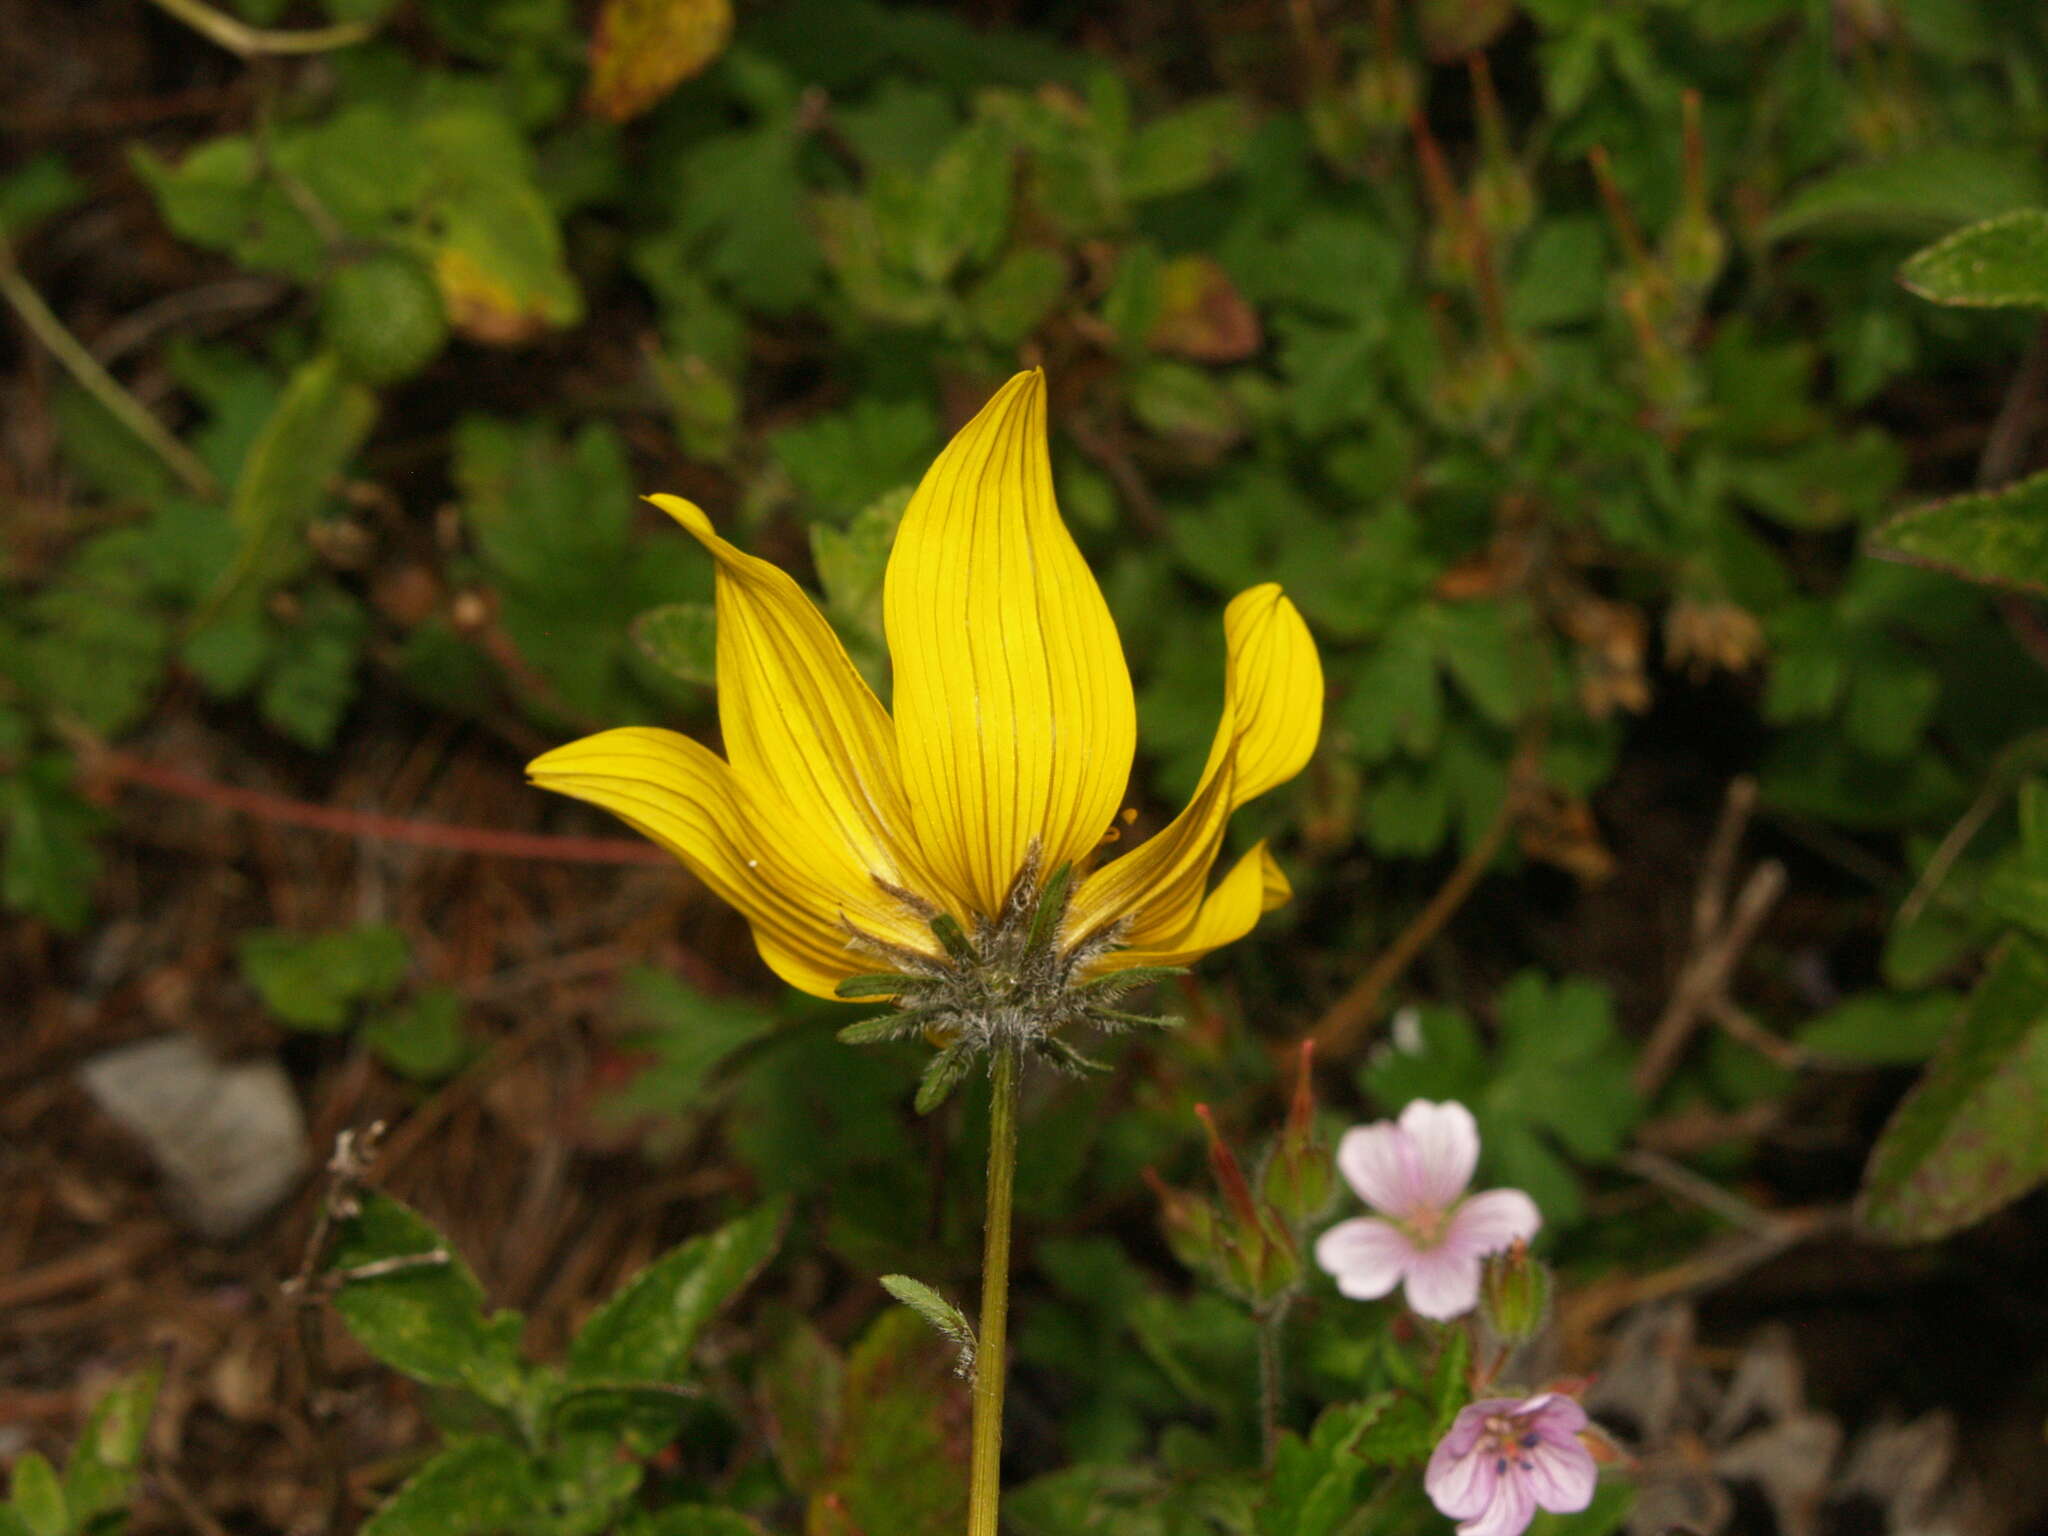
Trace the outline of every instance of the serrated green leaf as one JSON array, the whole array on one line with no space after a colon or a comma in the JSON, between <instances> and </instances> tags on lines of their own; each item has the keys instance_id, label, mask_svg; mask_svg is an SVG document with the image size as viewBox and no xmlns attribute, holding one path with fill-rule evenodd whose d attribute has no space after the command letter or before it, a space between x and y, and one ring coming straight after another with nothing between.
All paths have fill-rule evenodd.
<instances>
[{"instance_id":1,"label":"serrated green leaf","mask_svg":"<svg viewBox=\"0 0 2048 1536\"><path fill-rule=\"evenodd\" d=\"M713 1232L687 1241L637 1274L587 1320L569 1347L567 1381L673 1382L683 1375L702 1329L766 1264L779 1243L788 1208L780 1201L767 1204Z\"/></svg>"},{"instance_id":2,"label":"serrated green leaf","mask_svg":"<svg viewBox=\"0 0 2048 1536\"><path fill-rule=\"evenodd\" d=\"M1191 191L1231 168L1240 157L1251 126L1248 106L1234 96L1218 96L1157 117L1135 133L1123 154L1122 188L1126 197L1139 202Z\"/></svg>"},{"instance_id":3,"label":"serrated green leaf","mask_svg":"<svg viewBox=\"0 0 2048 1536\"><path fill-rule=\"evenodd\" d=\"M967 310L980 334L999 347L1016 347L1050 316L1069 286L1068 262L1058 253L1040 246L1014 247L968 294Z\"/></svg>"},{"instance_id":4,"label":"serrated green leaf","mask_svg":"<svg viewBox=\"0 0 2048 1536\"><path fill-rule=\"evenodd\" d=\"M357 671L370 626L362 607L338 589L322 587L309 594L293 619L272 629L268 666L257 696L263 719L301 746L320 751L331 745L344 713L355 697Z\"/></svg>"},{"instance_id":5,"label":"serrated green leaf","mask_svg":"<svg viewBox=\"0 0 2048 1536\"><path fill-rule=\"evenodd\" d=\"M431 1458L361 1527L361 1536L494 1536L534 1528L546 1507L546 1489L534 1461L511 1443L494 1437L457 1441Z\"/></svg>"},{"instance_id":6,"label":"serrated green leaf","mask_svg":"<svg viewBox=\"0 0 2048 1536\"><path fill-rule=\"evenodd\" d=\"M365 1195L359 1213L340 1225L327 1273L337 1277L387 1260L439 1253L443 1259L362 1277L340 1279L332 1304L354 1336L372 1354L396 1370L430 1385L466 1388L487 1403L507 1409L521 1398L526 1380L517 1352L522 1319L508 1310L485 1316L486 1297L477 1279L443 1237L415 1211L383 1194Z\"/></svg>"},{"instance_id":7,"label":"serrated green leaf","mask_svg":"<svg viewBox=\"0 0 2048 1536\"><path fill-rule=\"evenodd\" d=\"M1930 1241L1973 1223L2028 1191L2048 1175L2048 1046L2048 948L2015 934L2000 947L1923 1078L1895 1113L1870 1157L1856 1211L1866 1229L1895 1243Z\"/></svg>"},{"instance_id":8,"label":"serrated green leaf","mask_svg":"<svg viewBox=\"0 0 2048 1536\"><path fill-rule=\"evenodd\" d=\"M1869 546L1875 555L1954 574L1970 580L2040 594L2048 594L2048 471L1991 491L1972 493L1914 508L1898 515L1873 532Z\"/></svg>"},{"instance_id":9,"label":"serrated green leaf","mask_svg":"<svg viewBox=\"0 0 2048 1536\"><path fill-rule=\"evenodd\" d=\"M334 1032L347 1026L358 1003L387 996L401 983L409 963L409 949L403 932L386 924L314 935L300 935L276 928L246 932L237 943L238 963L243 979L258 992L269 1012L291 1027L318 1032Z\"/></svg>"},{"instance_id":10,"label":"serrated green leaf","mask_svg":"<svg viewBox=\"0 0 2048 1536\"><path fill-rule=\"evenodd\" d=\"M1900 268L1899 279L1910 291L1935 302L1958 306L2048 308L2048 210L2022 209L1963 228L1915 254Z\"/></svg>"}]
</instances>

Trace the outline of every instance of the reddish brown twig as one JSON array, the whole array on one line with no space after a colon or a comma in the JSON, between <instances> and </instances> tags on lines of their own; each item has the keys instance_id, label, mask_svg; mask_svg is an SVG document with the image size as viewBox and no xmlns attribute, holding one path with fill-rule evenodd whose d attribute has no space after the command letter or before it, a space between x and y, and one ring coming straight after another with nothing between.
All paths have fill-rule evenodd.
<instances>
[{"instance_id":1,"label":"reddish brown twig","mask_svg":"<svg viewBox=\"0 0 2048 1536\"><path fill-rule=\"evenodd\" d=\"M97 776L136 784L176 797L232 810L263 821L356 838L399 843L470 855L620 865L668 865L674 860L658 848L639 841L520 832L405 819L376 813L314 804L218 781L150 762L115 749L102 749L90 755L90 771Z\"/></svg>"}]
</instances>

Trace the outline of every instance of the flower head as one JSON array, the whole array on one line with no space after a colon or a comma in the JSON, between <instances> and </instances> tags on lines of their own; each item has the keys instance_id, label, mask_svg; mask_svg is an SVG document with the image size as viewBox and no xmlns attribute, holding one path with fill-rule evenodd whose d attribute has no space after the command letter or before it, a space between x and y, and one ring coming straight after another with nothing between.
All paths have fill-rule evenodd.
<instances>
[{"instance_id":1,"label":"flower head","mask_svg":"<svg viewBox=\"0 0 2048 1536\"><path fill-rule=\"evenodd\" d=\"M534 783L604 806L667 848L748 920L762 958L787 982L813 995L893 997L941 1040L1009 1034L1030 1045L1114 999L1118 975L1180 964L1241 936L1290 892L1263 842L1207 888L1231 810L1298 773L1319 735L1323 686L1317 653L1297 610L1272 583L1243 592L1225 610L1226 670L1222 720L1193 800L1163 832L1097 868L1124 797L1136 742L1133 690L1110 611L1054 505L1041 372L1018 374L954 438L920 483L903 516L885 576L884 617L893 670L893 711L868 688L823 616L787 573L720 538L701 509L676 497L653 497L716 561L717 685L725 758L677 733L643 727L608 731L551 751L528 767Z\"/></svg>"},{"instance_id":2,"label":"flower head","mask_svg":"<svg viewBox=\"0 0 2048 1536\"><path fill-rule=\"evenodd\" d=\"M1381 1215L1344 1221L1324 1232L1316 1246L1317 1263L1334 1276L1343 1295L1375 1300L1403 1284L1408 1305L1421 1316L1444 1321L1469 1311L1478 1299L1482 1258L1534 1235L1542 1221L1534 1202L1520 1190L1502 1189L1466 1196L1481 1145L1473 1117L1462 1104L1414 1100L1394 1120L1352 1128L1340 1141L1336 1159L1340 1172L1362 1200Z\"/></svg>"},{"instance_id":3,"label":"flower head","mask_svg":"<svg viewBox=\"0 0 2048 1536\"><path fill-rule=\"evenodd\" d=\"M1550 1392L1524 1399L1498 1398L1477 1400L1462 1410L1433 1452L1425 1472L1425 1488L1438 1511L1459 1523L1457 1536L1515 1536L1529 1524L1537 1507L1555 1513L1579 1512L1590 1504L1597 1478L1593 1457L1577 1437L1589 1420L1575 1400Z\"/></svg>"}]
</instances>

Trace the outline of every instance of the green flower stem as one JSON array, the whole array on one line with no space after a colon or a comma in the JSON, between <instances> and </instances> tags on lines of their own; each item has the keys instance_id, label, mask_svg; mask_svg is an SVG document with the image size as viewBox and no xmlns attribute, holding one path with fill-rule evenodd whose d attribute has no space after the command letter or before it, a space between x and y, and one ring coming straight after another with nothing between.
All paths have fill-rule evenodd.
<instances>
[{"instance_id":1,"label":"green flower stem","mask_svg":"<svg viewBox=\"0 0 2048 1536\"><path fill-rule=\"evenodd\" d=\"M993 1063L981 1311L977 1347L977 1367L972 1390L972 1452L968 1536L997 1536L1004 1390L1011 1224L1016 1153L1017 1051L1013 1044L998 1046Z\"/></svg>"}]
</instances>

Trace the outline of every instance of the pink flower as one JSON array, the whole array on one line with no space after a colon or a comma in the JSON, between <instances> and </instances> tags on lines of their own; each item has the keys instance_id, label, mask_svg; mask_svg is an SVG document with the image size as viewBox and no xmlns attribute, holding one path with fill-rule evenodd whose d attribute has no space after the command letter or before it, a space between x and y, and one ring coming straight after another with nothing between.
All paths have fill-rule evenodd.
<instances>
[{"instance_id":1,"label":"pink flower","mask_svg":"<svg viewBox=\"0 0 2048 1536\"><path fill-rule=\"evenodd\" d=\"M1383 1121L1351 1129L1342 1138L1335 1158L1339 1169L1358 1196L1381 1216L1347 1220L1324 1232L1316 1245L1316 1259L1347 1297L1376 1300L1404 1282L1407 1305L1424 1317L1445 1321L1471 1310L1478 1300L1482 1257L1533 1236L1542 1222L1534 1202L1520 1190L1504 1189L1465 1196L1481 1145L1473 1117L1461 1103L1409 1102L1397 1122Z\"/></svg>"},{"instance_id":2,"label":"pink flower","mask_svg":"<svg viewBox=\"0 0 2048 1536\"><path fill-rule=\"evenodd\" d=\"M1425 1488L1439 1512L1459 1522L1457 1536L1516 1536L1529 1524L1537 1507L1560 1514L1583 1510L1591 1501L1597 1477L1593 1457L1577 1437L1589 1422L1582 1408L1573 1400L1550 1392L1523 1399L1481 1399L1463 1409L1434 1451L1425 1472Z\"/></svg>"}]
</instances>

